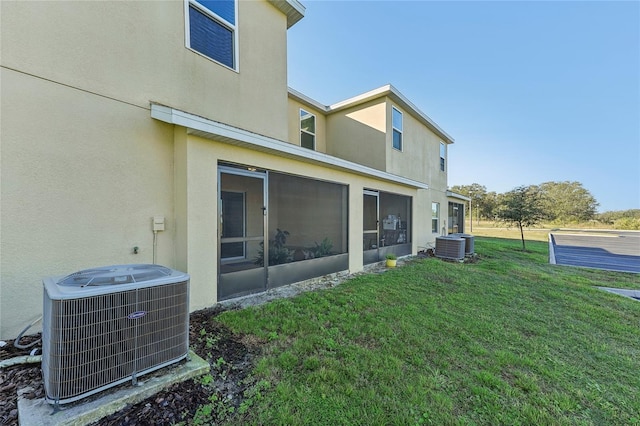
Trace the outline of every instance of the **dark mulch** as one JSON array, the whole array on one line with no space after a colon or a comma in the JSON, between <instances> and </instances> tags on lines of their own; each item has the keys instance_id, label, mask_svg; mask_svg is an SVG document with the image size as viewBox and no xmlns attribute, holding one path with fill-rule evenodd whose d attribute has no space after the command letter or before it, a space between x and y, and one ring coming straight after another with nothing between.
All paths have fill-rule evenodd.
<instances>
[{"instance_id":1,"label":"dark mulch","mask_svg":"<svg viewBox=\"0 0 640 426\"><path fill-rule=\"evenodd\" d=\"M216 316L224 310L220 307L193 312L190 316L190 346L193 351L211 364L211 377L206 379L198 378L176 384L146 400L101 420L100 425L166 425L181 422L190 423L199 407L208 405L214 409L200 415L200 419L206 419L208 423L218 423L234 413L245 398L244 392L253 385L254 381L250 374L254 357L259 353L262 342L252 337L234 335L227 327L216 321ZM32 398L44 398L44 393L40 364L28 364L0 369L0 425L18 425L17 390L27 387L35 389L27 397ZM14 347L12 341L7 341L8 345L0 348L0 360L28 354L31 349L21 350ZM20 343L24 345L39 339L40 335L24 336Z\"/></svg>"}]
</instances>

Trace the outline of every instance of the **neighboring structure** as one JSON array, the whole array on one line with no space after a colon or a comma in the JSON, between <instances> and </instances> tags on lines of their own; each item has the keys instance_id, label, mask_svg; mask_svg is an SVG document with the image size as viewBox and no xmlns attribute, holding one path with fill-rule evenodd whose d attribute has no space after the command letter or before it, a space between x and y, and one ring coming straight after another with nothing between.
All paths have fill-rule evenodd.
<instances>
[{"instance_id":1,"label":"neighboring structure","mask_svg":"<svg viewBox=\"0 0 640 426\"><path fill-rule=\"evenodd\" d=\"M133 263L158 263L190 273L192 311L226 299L337 271L358 271L392 251L399 255L415 253L447 229L447 147L454 140L391 85L327 107L287 87L286 32L304 16L304 8L297 0L221 1L190 0L162 2L0 2L2 47L1 66L1 263L0 338L12 338L42 311L42 278L97 266Z\"/></svg>"}]
</instances>

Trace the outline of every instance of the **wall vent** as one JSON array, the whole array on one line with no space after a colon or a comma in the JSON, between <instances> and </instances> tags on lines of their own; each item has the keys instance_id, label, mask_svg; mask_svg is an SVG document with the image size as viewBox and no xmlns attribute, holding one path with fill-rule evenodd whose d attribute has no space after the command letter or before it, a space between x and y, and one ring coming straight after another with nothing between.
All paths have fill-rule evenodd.
<instances>
[{"instance_id":1,"label":"wall vent","mask_svg":"<svg viewBox=\"0 0 640 426\"><path fill-rule=\"evenodd\" d=\"M52 404L70 403L130 380L135 383L139 376L187 358L189 347L189 275L158 265L115 265L80 271L63 278L50 277L43 280L44 289L43 344L42 368L46 401Z\"/></svg>"},{"instance_id":2,"label":"wall vent","mask_svg":"<svg viewBox=\"0 0 640 426\"><path fill-rule=\"evenodd\" d=\"M459 260L464 259L465 255L465 245L466 247L465 239L453 236L442 236L436 237L435 256L441 258Z\"/></svg>"}]
</instances>

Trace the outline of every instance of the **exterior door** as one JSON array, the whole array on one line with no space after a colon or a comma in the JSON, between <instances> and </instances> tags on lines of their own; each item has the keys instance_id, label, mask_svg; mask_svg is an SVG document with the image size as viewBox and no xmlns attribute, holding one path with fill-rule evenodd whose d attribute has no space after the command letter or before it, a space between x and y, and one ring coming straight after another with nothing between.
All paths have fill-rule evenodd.
<instances>
[{"instance_id":1,"label":"exterior door","mask_svg":"<svg viewBox=\"0 0 640 426\"><path fill-rule=\"evenodd\" d=\"M222 300L266 290L267 274L266 265L263 260L268 254L265 249L266 209L266 174L239 168L219 166L219 248L218 263L219 267L218 292L218 299Z\"/></svg>"},{"instance_id":2,"label":"exterior door","mask_svg":"<svg viewBox=\"0 0 640 426\"><path fill-rule=\"evenodd\" d=\"M376 263L379 259L379 244L380 240L379 235L379 196L378 192L374 191L365 190L363 194L363 260L364 264Z\"/></svg>"}]
</instances>

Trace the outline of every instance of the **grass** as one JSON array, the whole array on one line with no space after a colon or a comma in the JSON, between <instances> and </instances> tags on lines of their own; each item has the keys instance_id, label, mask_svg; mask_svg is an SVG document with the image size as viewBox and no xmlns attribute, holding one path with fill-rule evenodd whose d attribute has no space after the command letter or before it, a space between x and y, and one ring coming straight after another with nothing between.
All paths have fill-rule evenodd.
<instances>
[{"instance_id":1,"label":"grass","mask_svg":"<svg viewBox=\"0 0 640 426\"><path fill-rule=\"evenodd\" d=\"M527 242L528 252L519 251L520 240L476 238L476 249L481 261L470 264L448 263L433 258L417 260L383 274L359 276L331 290L318 291L248 309L223 313L218 319L238 333L252 334L268 342L253 372L262 387L252 395L252 408L230 422L240 424L418 425L517 424L558 425L640 424L640 303L593 288L598 285L640 289L640 278L636 275L547 265L547 243Z\"/></svg>"}]
</instances>

